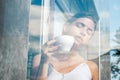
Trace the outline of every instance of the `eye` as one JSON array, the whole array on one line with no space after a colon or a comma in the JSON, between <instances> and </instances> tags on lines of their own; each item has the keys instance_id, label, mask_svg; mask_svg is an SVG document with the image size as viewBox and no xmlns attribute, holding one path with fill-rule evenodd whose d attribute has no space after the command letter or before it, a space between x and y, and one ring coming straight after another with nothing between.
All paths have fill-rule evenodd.
<instances>
[{"instance_id":1,"label":"eye","mask_svg":"<svg viewBox=\"0 0 120 80\"><path fill-rule=\"evenodd\" d=\"M94 31L94 30L90 28L89 27L87 31L88 35L92 35Z\"/></svg>"},{"instance_id":2,"label":"eye","mask_svg":"<svg viewBox=\"0 0 120 80\"><path fill-rule=\"evenodd\" d=\"M83 23L77 22L75 25L79 28L81 28L85 26Z\"/></svg>"}]
</instances>

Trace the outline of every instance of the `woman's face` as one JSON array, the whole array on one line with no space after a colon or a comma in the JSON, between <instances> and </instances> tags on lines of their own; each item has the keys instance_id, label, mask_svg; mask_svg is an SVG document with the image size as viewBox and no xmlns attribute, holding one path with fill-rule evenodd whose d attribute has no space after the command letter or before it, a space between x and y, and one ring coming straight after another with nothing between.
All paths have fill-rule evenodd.
<instances>
[{"instance_id":1,"label":"woman's face","mask_svg":"<svg viewBox=\"0 0 120 80\"><path fill-rule=\"evenodd\" d=\"M86 45L87 44L89 39L90 39L94 32L95 26L94 22L90 19L88 18L80 18L78 19L72 23L67 25L67 26L64 27L64 32L66 35L70 35L74 37L75 41L75 45L77 46Z\"/></svg>"}]
</instances>

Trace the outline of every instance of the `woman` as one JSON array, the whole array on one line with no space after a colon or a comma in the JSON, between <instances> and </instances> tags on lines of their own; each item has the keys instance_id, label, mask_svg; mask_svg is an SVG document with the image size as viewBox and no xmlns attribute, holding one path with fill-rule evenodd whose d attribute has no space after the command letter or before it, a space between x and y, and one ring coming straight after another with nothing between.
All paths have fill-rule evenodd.
<instances>
[{"instance_id":1,"label":"woman","mask_svg":"<svg viewBox=\"0 0 120 80\"><path fill-rule=\"evenodd\" d=\"M67 21L68 22L64 25L63 34L64 35L68 35L73 36L75 40L74 43L74 44L69 54L55 55L55 53L59 48L61 46L54 45L56 42L56 40L54 39L47 42L43 45L42 50L41 65L40 63L39 72L37 78L37 80L98 80L98 67L94 62L86 60L80 56L79 48L82 48L85 44L86 46L89 40L92 36L94 32L96 26L96 22L91 14L84 13L80 13L78 14L77 14ZM37 65L39 64L34 64ZM37 62L37 59L36 60Z\"/></svg>"}]
</instances>

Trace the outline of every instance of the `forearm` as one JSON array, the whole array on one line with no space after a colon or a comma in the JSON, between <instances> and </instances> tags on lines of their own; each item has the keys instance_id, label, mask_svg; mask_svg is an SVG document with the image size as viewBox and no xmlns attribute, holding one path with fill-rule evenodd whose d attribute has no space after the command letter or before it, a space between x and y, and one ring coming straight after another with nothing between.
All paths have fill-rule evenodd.
<instances>
[{"instance_id":1,"label":"forearm","mask_svg":"<svg viewBox=\"0 0 120 80\"><path fill-rule=\"evenodd\" d=\"M47 79L46 76L47 78L48 68L48 63L46 57L42 55L43 56L40 55L36 55L33 60L32 68L31 73L31 80L47 80Z\"/></svg>"},{"instance_id":2,"label":"forearm","mask_svg":"<svg viewBox=\"0 0 120 80\"><path fill-rule=\"evenodd\" d=\"M39 78L43 78L47 77L48 71L48 63L43 63L45 64L40 64L39 75L38 73Z\"/></svg>"},{"instance_id":3,"label":"forearm","mask_svg":"<svg viewBox=\"0 0 120 80\"><path fill-rule=\"evenodd\" d=\"M46 74L45 73L47 72L43 72L43 74L37 77L37 80L48 80L48 78Z\"/></svg>"},{"instance_id":4,"label":"forearm","mask_svg":"<svg viewBox=\"0 0 120 80\"><path fill-rule=\"evenodd\" d=\"M47 77L42 77L38 79L36 80L48 80Z\"/></svg>"},{"instance_id":5,"label":"forearm","mask_svg":"<svg viewBox=\"0 0 120 80\"><path fill-rule=\"evenodd\" d=\"M46 56L43 56L42 54L39 67L39 71L37 76L38 76L37 80L47 80L48 68L48 64Z\"/></svg>"}]
</instances>

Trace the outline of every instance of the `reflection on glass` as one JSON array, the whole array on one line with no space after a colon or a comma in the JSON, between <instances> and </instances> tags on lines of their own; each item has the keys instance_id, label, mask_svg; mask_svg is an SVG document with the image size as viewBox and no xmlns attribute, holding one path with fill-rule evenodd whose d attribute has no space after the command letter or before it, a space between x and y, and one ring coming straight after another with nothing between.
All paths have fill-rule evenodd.
<instances>
[{"instance_id":1,"label":"reflection on glass","mask_svg":"<svg viewBox=\"0 0 120 80\"><path fill-rule=\"evenodd\" d=\"M81 80L79 79L86 80L98 80L98 65L95 63L98 63L98 54L99 56L98 49L99 51L98 36L99 31L98 24L99 19L96 8L94 4L93 0L43 0L41 1L45 4L40 6L35 6L31 5L31 10L33 8L32 7L36 7L32 13L31 11L31 17L30 22L31 20L29 34L29 43L30 41L28 56L28 63L33 63L30 65L28 65L28 71L31 74L27 77L32 80ZM42 15L37 17L38 13ZM41 23L37 24L36 22L39 22L39 19ZM34 25L31 21L35 21ZM35 14L35 10L39 12L37 12ZM37 31L38 32L40 33L38 35ZM98 41L95 43L93 42ZM29 56L32 55L32 57ZM42 10L37 10L40 9ZM29 59L31 58L32 60ZM97 61L97 62L93 62L96 61Z\"/></svg>"}]
</instances>

